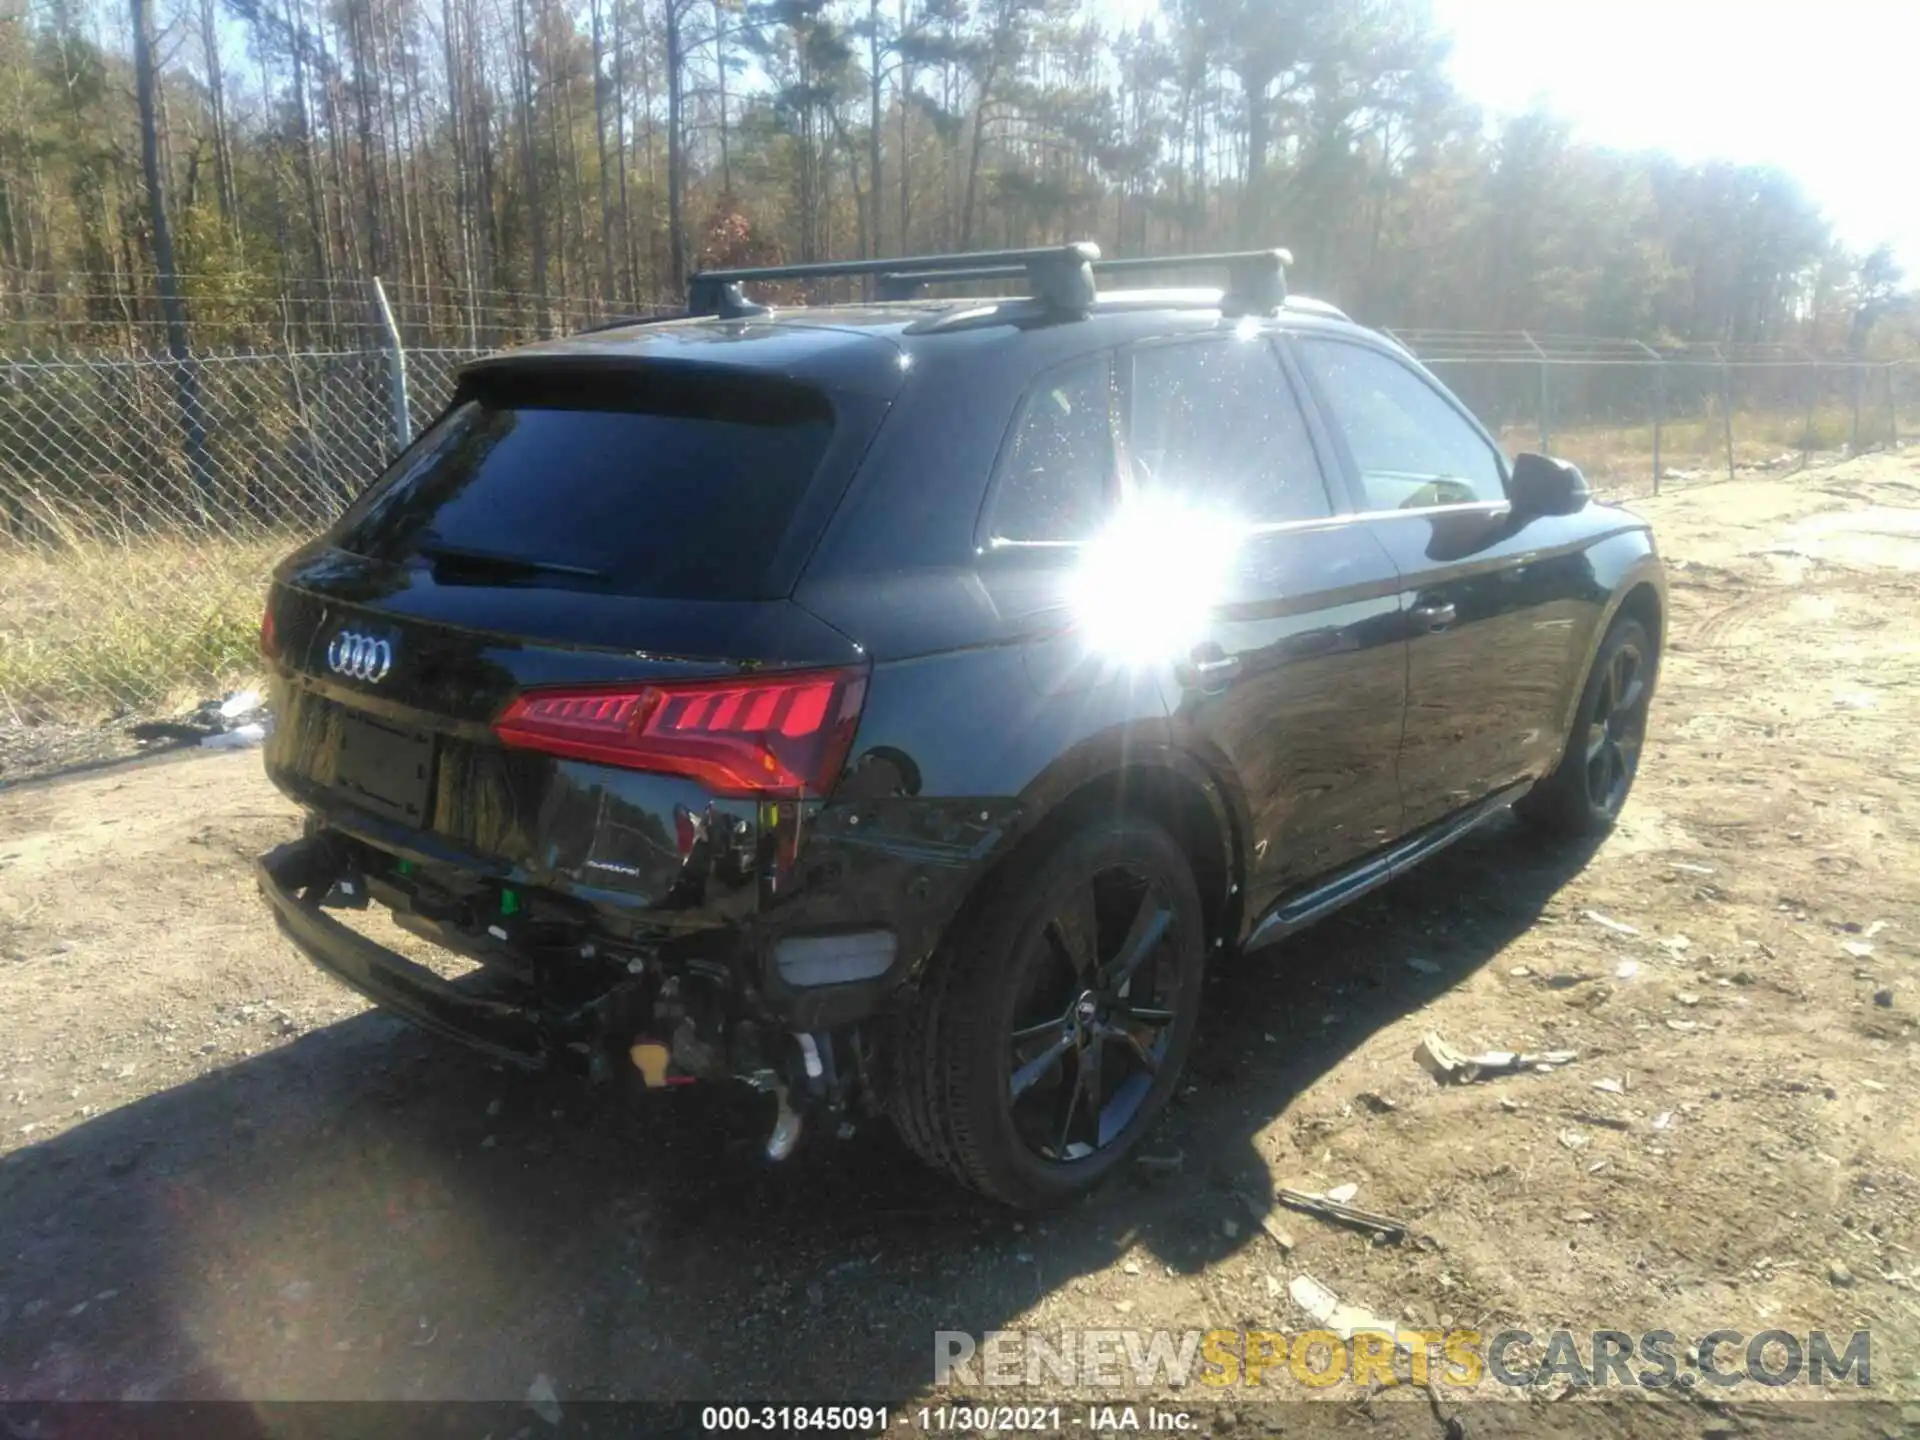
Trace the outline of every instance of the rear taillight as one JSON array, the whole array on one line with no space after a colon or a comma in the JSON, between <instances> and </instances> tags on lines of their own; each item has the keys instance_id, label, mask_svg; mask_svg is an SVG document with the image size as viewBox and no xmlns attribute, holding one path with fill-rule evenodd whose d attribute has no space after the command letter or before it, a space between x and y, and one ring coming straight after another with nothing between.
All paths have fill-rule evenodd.
<instances>
[{"instance_id":1,"label":"rear taillight","mask_svg":"<svg viewBox=\"0 0 1920 1440\"><path fill-rule=\"evenodd\" d=\"M259 634L259 647L262 655L269 661L277 661L279 654L275 624L271 604L263 612Z\"/></svg>"},{"instance_id":2,"label":"rear taillight","mask_svg":"<svg viewBox=\"0 0 1920 1440\"><path fill-rule=\"evenodd\" d=\"M837 779L853 737L865 691L865 671L848 669L639 686L541 689L516 697L494 725L494 734L508 746L625 768L687 776L721 795L826 794Z\"/></svg>"}]
</instances>

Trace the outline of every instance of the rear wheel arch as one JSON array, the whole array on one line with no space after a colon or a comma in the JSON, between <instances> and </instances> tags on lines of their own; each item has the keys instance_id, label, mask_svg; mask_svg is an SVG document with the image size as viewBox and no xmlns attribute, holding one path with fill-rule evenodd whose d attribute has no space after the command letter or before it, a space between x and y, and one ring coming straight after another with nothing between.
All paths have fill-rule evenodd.
<instances>
[{"instance_id":1,"label":"rear wheel arch","mask_svg":"<svg viewBox=\"0 0 1920 1440\"><path fill-rule=\"evenodd\" d=\"M1131 817L1148 821L1167 831L1187 856L1203 903L1209 952L1231 945L1238 937L1244 893L1244 851L1238 826L1219 783L1198 759L1171 750L1150 759L1129 759L1085 778L1052 802L995 866L996 873L1021 864L1103 817Z\"/></svg>"}]
</instances>

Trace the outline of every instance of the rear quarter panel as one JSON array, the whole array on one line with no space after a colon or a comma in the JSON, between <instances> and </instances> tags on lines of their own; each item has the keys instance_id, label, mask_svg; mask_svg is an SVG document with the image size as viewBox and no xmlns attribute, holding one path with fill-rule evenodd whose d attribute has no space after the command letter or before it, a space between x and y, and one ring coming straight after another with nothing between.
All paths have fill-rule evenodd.
<instances>
[{"instance_id":1,"label":"rear quarter panel","mask_svg":"<svg viewBox=\"0 0 1920 1440\"><path fill-rule=\"evenodd\" d=\"M1151 674L1075 665L1073 641L1041 638L979 645L875 663L850 763L831 801L811 816L792 902L779 917L784 929L814 929L886 919L898 932L909 972L922 966L986 873L1081 785L1125 764L1173 764L1167 717L1158 682Z\"/></svg>"}]
</instances>

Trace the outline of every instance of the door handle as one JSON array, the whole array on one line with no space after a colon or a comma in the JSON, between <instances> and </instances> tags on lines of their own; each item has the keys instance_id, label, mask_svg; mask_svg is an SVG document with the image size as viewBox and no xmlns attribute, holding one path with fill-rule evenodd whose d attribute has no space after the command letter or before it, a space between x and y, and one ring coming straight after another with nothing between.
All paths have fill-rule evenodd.
<instances>
[{"instance_id":1,"label":"door handle","mask_svg":"<svg viewBox=\"0 0 1920 1440\"><path fill-rule=\"evenodd\" d=\"M1429 601L1413 606L1408 615L1418 628L1431 632L1440 630L1452 624L1457 617L1456 606L1449 602Z\"/></svg>"}]
</instances>

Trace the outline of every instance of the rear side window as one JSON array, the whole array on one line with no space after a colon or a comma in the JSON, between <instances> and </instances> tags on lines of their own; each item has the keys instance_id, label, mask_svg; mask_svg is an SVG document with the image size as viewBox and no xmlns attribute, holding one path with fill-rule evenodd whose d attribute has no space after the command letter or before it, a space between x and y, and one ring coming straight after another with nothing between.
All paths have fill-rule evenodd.
<instances>
[{"instance_id":1,"label":"rear side window","mask_svg":"<svg viewBox=\"0 0 1920 1440\"><path fill-rule=\"evenodd\" d=\"M646 598L759 599L766 574L833 434L833 418L826 397L804 388L629 372L619 375L487 379L429 429L345 516L334 543L373 558L430 563L447 578L582 586Z\"/></svg>"},{"instance_id":2,"label":"rear side window","mask_svg":"<svg viewBox=\"0 0 1920 1440\"><path fill-rule=\"evenodd\" d=\"M1147 347L1133 357L1129 450L1143 488L1161 490L1251 523L1309 520L1331 515L1331 505L1302 411L1272 345L1265 338L1236 338Z\"/></svg>"},{"instance_id":3,"label":"rear side window","mask_svg":"<svg viewBox=\"0 0 1920 1440\"><path fill-rule=\"evenodd\" d=\"M1112 424L1112 384L1109 362L1102 357L1067 366L1046 376L1023 403L995 495L988 529L993 538L1015 541L1077 541L1091 537L1105 514L1116 488Z\"/></svg>"},{"instance_id":4,"label":"rear side window","mask_svg":"<svg viewBox=\"0 0 1920 1440\"><path fill-rule=\"evenodd\" d=\"M1348 445L1363 484L1369 508L1380 510L1505 499L1502 466L1495 450L1449 402L1409 366L1375 349L1317 337L1301 339L1300 351Z\"/></svg>"}]
</instances>

